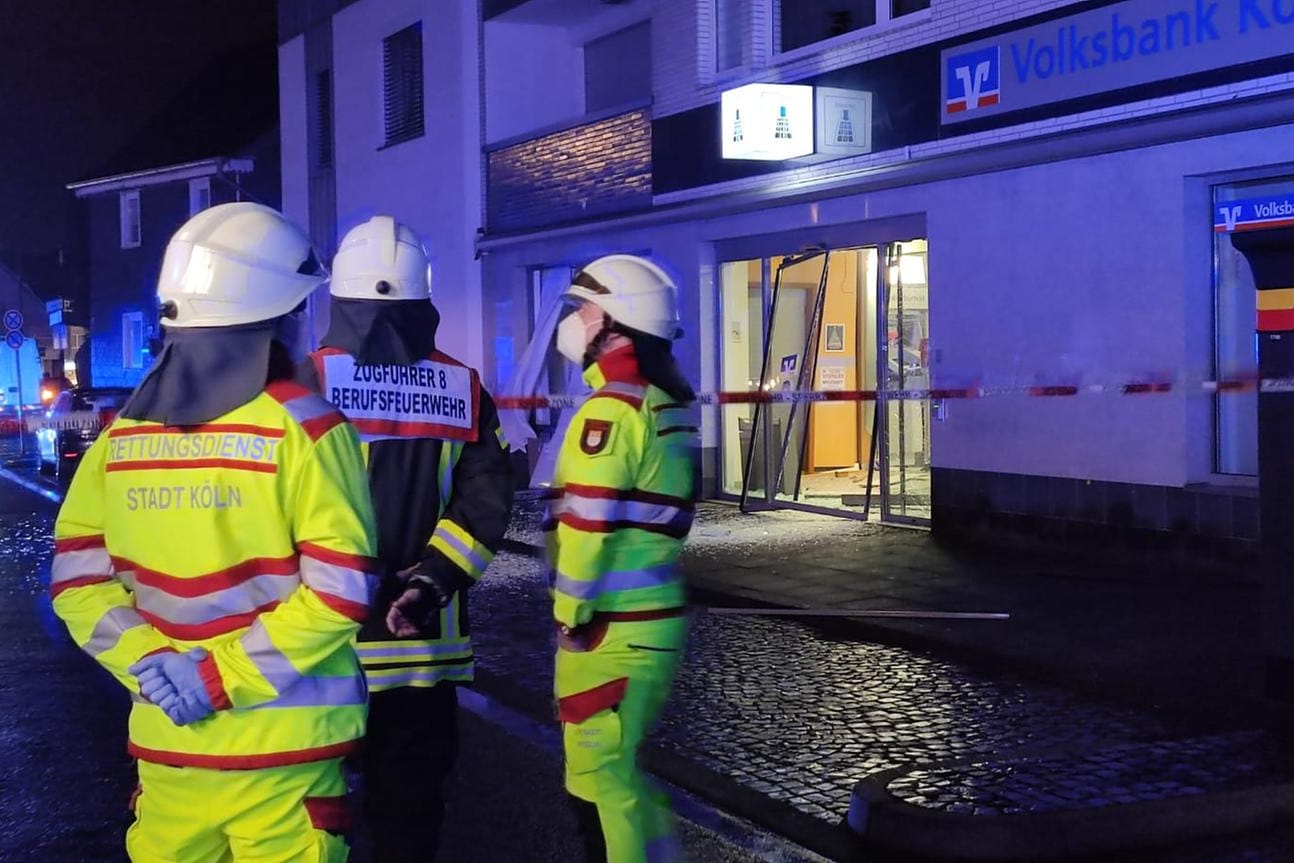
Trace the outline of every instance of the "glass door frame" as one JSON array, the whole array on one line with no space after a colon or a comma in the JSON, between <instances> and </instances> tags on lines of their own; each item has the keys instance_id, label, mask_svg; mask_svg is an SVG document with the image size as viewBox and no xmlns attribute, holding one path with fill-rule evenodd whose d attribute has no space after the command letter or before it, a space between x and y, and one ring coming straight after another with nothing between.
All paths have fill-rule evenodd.
<instances>
[{"instance_id":1,"label":"glass door frame","mask_svg":"<svg viewBox=\"0 0 1294 863\"><path fill-rule=\"evenodd\" d=\"M769 379L773 351L770 336L775 325L782 271L822 257L822 266L814 299L814 314L806 327L804 347L801 352L803 360L799 365L797 390L812 385L818 358L816 346L820 338L823 295L829 269L831 249L810 248L781 258L776 275L770 285L771 259L761 258L761 272L763 304L763 354L759 380L762 388ZM788 505L805 507L796 500L788 501L778 499L777 494L782 485L788 451L794 434L796 412L804 405L804 431L799 442L800 453L795 464L802 464L807 441L808 413L812 405L807 402L793 402L781 441L775 441L773 433L774 425L764 416L771 404L755 402L752 420L752 438L758 434L762 439L764 488L761 502L752 502L750 485L757 448L752 444L743 465L742 486L739 498L741 510L748 511L775 509ZM799 498L802 475L797 469L793 498ZM810 507L813 511L834 512L828 508ZM773 458L773 444L777 444L777 459Z\"/></svg>"},{"instance_id":2,"label":"glass door frame","mask_svg":"<svg viewBox=\"0 0 1294 863\"><path fill-rule=\"evenodd\" d=\"M761 365L767 365L769 327L774 319L774 277L771 258L800 258L817 253L826 255L824 278L829 266L832 252L869 248L876 249L876 358L877 422L872 431L875 440L873 498L867 509L877 509L881 523L904 527L929 528L930 519L888 513L889 421L883 399L888 386L888 345L886 317L889 299L887 265L890 246L928 237L923 213L878 222L837 225L817 232L836 242L832 243L805 242L804 230L715 243L715 273L725 265L760 260L762 321L765 359ZM744 504L743 509L753 512L786 509L860 520L870 520L871 514L776 498L772 456L771 423L762 424L765 487L763 493L745 494L756 448L752 441L751 453L742 461L741 493L723 492L726 476L719 474L717 498ZM721 351L726 350L723 328L724 315L721 308L715 322L715 337ZM719 464L722 472L724 439L722 432L725 414L720 409ZM722 305L721 294L715 300Z\"/></svg>"},{"instance_id":3,"label":"glass door frame","mask_svg":"<svg viewBox=\"0 0 1294 863\"><path fill-rule=\"evenodd\" d=\"M877 338L877 400L879 424L876 432L878 436L877 460L879 464L880 510L880 521L885 524L924 528L930 525L930 518L892 512L890 442L891 432L896 431L902 442L905 431L905 400L898 400L899 409L898 430L891 429L889 405L889 353L888 320L891 297L890 272L894 273L899 324L899 353L900 375L904 367L903 344L903 286L899 248L902 243L925 238L908 238L884 243L878 247L877 263L878 269L876 314ZM898 392L905 392L906 381L902 381Z\"/></svg>"}]
</instances>

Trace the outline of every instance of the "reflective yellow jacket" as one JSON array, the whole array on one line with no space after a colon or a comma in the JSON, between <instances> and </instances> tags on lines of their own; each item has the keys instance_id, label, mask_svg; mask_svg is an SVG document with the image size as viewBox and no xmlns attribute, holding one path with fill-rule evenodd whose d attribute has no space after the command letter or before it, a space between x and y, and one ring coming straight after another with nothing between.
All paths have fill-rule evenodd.
<instances>
[{"instance_id":1,"label":"reflective yellow jacket","mask_svg":"<svg viewBox=\"0 0 1294 863\"><path fill-rule=\"evenodd\" d=\"M375 578L373 514L356 432L330 404L296 384L279 381L251 401L207 425L182 428L126 419L115 421L87 452L56 521L51 587L54 608L77 643L134 693L129 726L130 752L140 759L175 766L247 769L333 758L351 751L364 733L367 691L351 641L369 607ZM202 645L210 654L198 667L217 712L193 725L177 728L159 708L144 700L127 668L146 655Z\"/></svg>"},{"instance_id":2,"label":"reflective yellow jacket","mask_svg":"<svg viewBox=\"0 0 1294 863\"><path fill-rule=\"evenodd\" d=\"M676 563L693 520L697 426L690 406L676 402L641 377L631 347L607 355L584 372L585 379L595 391L574 416L560 450L555 473L555 496L546 525L555 619L570 628L589 622L596 612L648 611L683 606L687 593Z\"/></svg>"}]
</instances>

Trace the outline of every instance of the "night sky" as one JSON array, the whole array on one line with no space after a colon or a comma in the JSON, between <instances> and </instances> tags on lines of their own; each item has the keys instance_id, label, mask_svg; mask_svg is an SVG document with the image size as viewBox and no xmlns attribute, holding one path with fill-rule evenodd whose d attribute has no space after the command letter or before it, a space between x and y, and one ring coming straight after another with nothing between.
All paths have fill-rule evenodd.
<instances>
[{"instance_id":1,"label":"night sky","mask_svg":"<svg viewBox=\"0 0 1294 863\"><path fill-rule=\"evenodd\" d=\"M0 0L0 107L3 124L0 139L0 254L37 253L71 245L67 183L96 176L183 87L185 83L220 55L240 46L274 40L275 0Z\"/></svg>"}]
</instances>

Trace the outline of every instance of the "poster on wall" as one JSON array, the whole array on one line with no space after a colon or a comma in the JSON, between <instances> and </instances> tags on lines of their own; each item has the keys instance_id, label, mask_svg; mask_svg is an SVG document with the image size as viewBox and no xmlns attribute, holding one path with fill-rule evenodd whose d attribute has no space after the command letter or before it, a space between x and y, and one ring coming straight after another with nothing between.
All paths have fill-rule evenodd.
<instances>
[{"instance_id":1,"label":"poster on wall","mask_svg":"<svg viewBox=\"0 0 1294 863\"><path fill-rule=\"evenodd\" d=\"M820 368L819 381L819 389L823 391L841 391L845 389L846 375L846 366L826 365Z\"/></svg>"},{"instance_id":2,"label":"poster on wall","mask_svg":"<svg viewBox=\"0 0 1294 863\"><path fill-rule=\"evenodd\" d=\"M845 351L845 324L826 324L825 329L825 350L828 352L834 352L839 353Z\"/></svg>"}]
</instances>

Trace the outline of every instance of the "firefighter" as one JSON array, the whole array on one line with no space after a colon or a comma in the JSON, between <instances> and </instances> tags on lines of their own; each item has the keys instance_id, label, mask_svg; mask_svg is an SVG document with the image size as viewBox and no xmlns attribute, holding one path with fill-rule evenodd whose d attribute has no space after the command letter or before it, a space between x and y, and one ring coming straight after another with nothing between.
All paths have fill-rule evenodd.
<instances>
[{"instance_id":1,"label":"firefighter","mask_svg":"<svg viewBox=\"0 0 1294 863\"><path fill-rule=\"evenodd\" d=\"M138 761L140 788L125 845L135 863L193 863L222 860L345 861L347 823L341 758L356 749L364 733L367 690L352 643L376 587L375 529L360 447L355 431L330 404L291 381L294 312L326 277L305 235L276 211L249 202L206 209L183 225L166 248L158 289L166 343L156 363L113 422L88 451L57 517L51 583L53 606L75 641L132 693L128 749Z\"/></svg>"},{"instance_id":2,"label":"firefighter","mask_svg":"<svg viewBox=\"0 0 1294 863\"><path fill-rule=\"evenodd\" d=\"M345 411L363 441L378 526L378 556L391 576L382 584L372 620L360 632L358 650L371 692L368 734L363 761L366 786L366 811L377 863L427 861L434 855L443 818L445 781L457 751L457 684L471 681L474 672L466 595L487 568L506 530L514 487L512 467L501 437L497 411L476 372L435 348L439 314L431 300L431 273L427 254L414 231L389 216L376 216L347 232L333 261L329 330L301 370L298 379Z\"/></svg>"},{"instance_id":3,"label":"firefighter","mask_svg":"<svg viewBox=\"0 0 1294 863\"><path fill-rule=\"evenodd\" d=\"M564 298L574 307L558 326L557 348L567 359L581 364L593 394L573 417L559 453L554 481L558 488L547 525L555 619L558 626L555 685L564 741L566 786L575 809L588 860L628 863L674 859L678 844L667 799L651 785L637 765L637 751L666 701L686 639L685 590L677 562L693 518L697 428L691 412L695 396L673 359L670 342L680 336L676 287L660 268L639 256L613 255L592 262L575 276Z\"/></svg>"}]
</instances>

